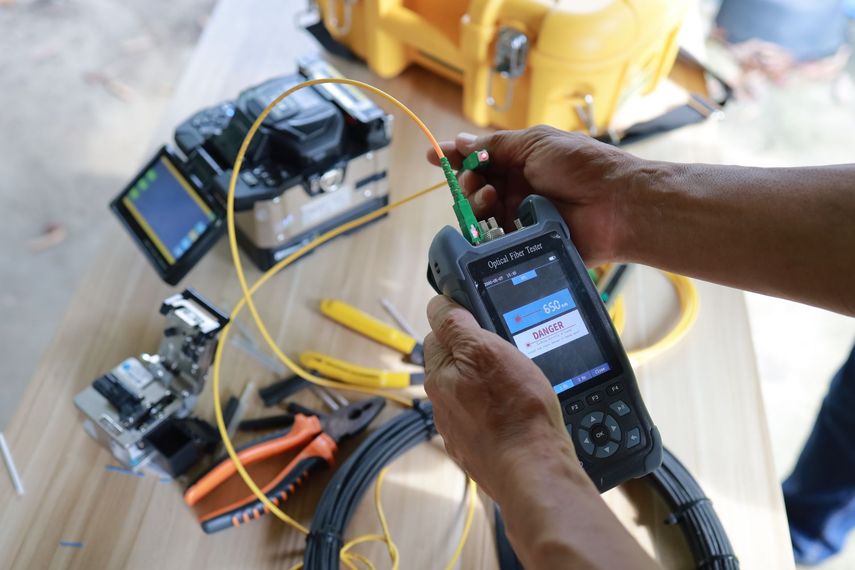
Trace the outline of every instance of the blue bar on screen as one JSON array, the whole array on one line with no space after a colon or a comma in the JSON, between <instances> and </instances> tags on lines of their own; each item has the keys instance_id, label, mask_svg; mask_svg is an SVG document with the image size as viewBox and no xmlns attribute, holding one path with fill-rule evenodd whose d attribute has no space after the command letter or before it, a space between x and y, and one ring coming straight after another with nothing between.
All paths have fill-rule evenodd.
<instances>
[{"instance_id":1,"label":"blue bar on screen","mask_svg":"<svg viewBox=\"0 0 855 570\"><path fill-rule=\"evenodd\" d=\"M603 363L579 375L554 385L553 388L555 393L558 394L577 385L594 378L609 371L610 367L608 363Z\"/></svg>"},{"instance_id":2,"label":"blue bar on screen","mask_svg":"<svg viewBox=\"0 0 855 570\"><path fill-rule=\"evenodd\" d=\"M536 270L533 269L527 272L517 276L513 277L512 280L513 285L518 285L526 281L536 278L537 276Z\"/></svg>"},{"instance_id":3,"label":"blue bar on screen","mask_svg":"<svg viewBox=\"0 0 855 570\"><path fill-rule=\"evenodd\" d=\"M556 292L508 312L504 313L503 317L511 333L513 334L564 313L576 307L575 303L568 289L565 288Z\"/></svg>"}]
</instances>

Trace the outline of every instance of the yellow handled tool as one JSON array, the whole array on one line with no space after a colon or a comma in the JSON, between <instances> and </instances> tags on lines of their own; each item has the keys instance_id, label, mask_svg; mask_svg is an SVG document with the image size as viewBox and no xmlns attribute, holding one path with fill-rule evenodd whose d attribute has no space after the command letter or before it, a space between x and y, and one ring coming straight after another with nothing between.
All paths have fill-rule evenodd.
<instances>
[{"instance_id":1,"label":"yellow handled tool","mask_svg":"<svg viewBox=\"0 0 855 570\"><path fill-rule=\"evenodd\" d=\"M340 300L324 299L320 303L320 310L324 315L342 325L362 335L401 353L406 361L419 366L424 365L423 345L411 336L398 329L379 320Z\"/></svg>"},{"instance_id":2,"label":"yellow handled tool","mask_svg":"<svg viewBox=\"0 0 855 570\"><path fill-rule=\"evenodd\" d=\"M424 373L382 370L361 366L317 352L305 352L300 355L300 362L305 368L315 371L322 376L334 379L344 383L366 387L395 389L408 387L414 384L420 384L424 382Z\"/></svg>"}]
</instances>

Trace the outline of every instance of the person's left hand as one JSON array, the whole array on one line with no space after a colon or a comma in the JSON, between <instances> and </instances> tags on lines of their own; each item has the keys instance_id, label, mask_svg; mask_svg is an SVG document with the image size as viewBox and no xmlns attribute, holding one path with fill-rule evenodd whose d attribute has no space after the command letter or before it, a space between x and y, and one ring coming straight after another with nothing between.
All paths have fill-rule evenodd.
<instances>
[{"instance_id":1,"label":"person's left hand","mask_svg":"<svg viewBox=\"0 0 855 570\"><path fill-rule=\"evenodd\" d=\"M424 341L426 381L425 389L434 406L435 423L445 442L449 455L493 498L498 500L504 489L511 490L520 477L525 477L533 464L559 461L586 486L593 486L575 458L575 452L564 423L558 401L548 380L539 368L511 344L495 334L481 328L470 313L444 296L437 296L427 305L428 318L433 331Z\"/></svg>"}]
</instances>

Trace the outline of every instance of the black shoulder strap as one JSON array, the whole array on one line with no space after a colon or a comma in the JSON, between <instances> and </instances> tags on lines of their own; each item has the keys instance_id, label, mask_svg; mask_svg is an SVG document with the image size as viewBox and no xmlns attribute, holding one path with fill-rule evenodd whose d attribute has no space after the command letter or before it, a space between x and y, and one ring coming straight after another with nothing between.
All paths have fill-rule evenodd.
<instances>
[{"instance_id":1,"label":"black shoulder strap","mask_svg":"<svg viewBox=\"0 0 855 570\"><path fill-rule=\"evenodd\" d=\"M619 145L631 144L652 136L677 129L681 127L702 122L711 117L720 116L724 105L733 97L733 88L720 76L708 68L684 48L679 48L677 59L684 64L700 70L708 77L719 84L721 94L717 99L712 100L700 94L690 92L688 104L670 109L656 118L633 125L621 133L610 132L597 137L597 139L610 144Z\"/></svg>"}]
</instances>

